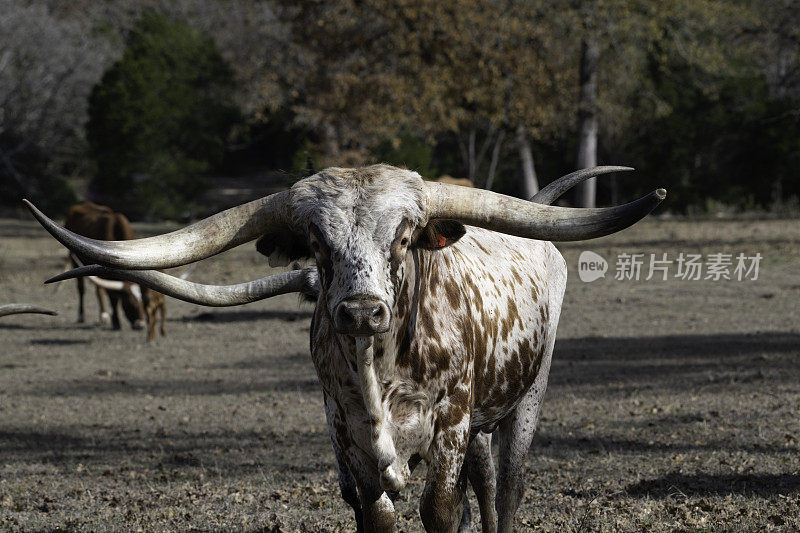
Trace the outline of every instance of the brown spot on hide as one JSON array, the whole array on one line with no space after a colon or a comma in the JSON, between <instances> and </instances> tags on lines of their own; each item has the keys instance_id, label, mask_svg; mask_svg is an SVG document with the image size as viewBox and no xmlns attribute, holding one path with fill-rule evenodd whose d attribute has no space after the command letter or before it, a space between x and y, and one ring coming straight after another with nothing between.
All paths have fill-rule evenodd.
<instances>
[{"instance_id":1,"label":"brown spot on hide","mask_svg":"<svg viewBox=\"0 0 800 533\"><path fill-rule=\"evenodd\" d=\"M502 320L500 326L501 338L503 341L507 340L515 324L519 320L521 322L516 304L513 298L509 297L507 300L507 307L505 315Z\"/></svg>"},{"instance_id":2,"label":"brown spot on hide","mask_svg":"<svg viewBox=\"0 0 800 533\"><path fill-rule=\"evenodd\" d=\"M534 303L538 302L539 292L538 288L536 285L532 285L531 290L531 299L533 303Z\"/></svg>"},{"instance_id":3,"label":"brown spot on hide","mask_svg":"<svg viewBox=\"0 0 800 533\"><path fill-rule=\"evenodd\" d=\"M518 285L522 284L522 279L518 272L516 268L512 266L510 271L511 271L512 276L516 283Z\"/></svg>"},{"instance_id":4,"label":"brown spot on hide","mask_svg":"<svg viewBox=\"0 0 800 533\"><path fill-rule=\"evenodd\" d=\"M482 246L479 240L475 240L474 242L475 244L484 254L489 255L490 255L490 253L487 249Z\"/></svg>"},{"instance_id":5,"label":"brown spot on hide","mask_svg":"<svg viewBox=\"0 0 800 533\"><path fill-rule=\"evenodd\" d=\"M423 358L427 362L429 363L428 370L428 378L433 378L437 375L449 369L450 365L450 354L447 349L435 343L431 342L427 346Z\"/></svg>"},{"instance_id":6,"label":"brown spot on hide","mask_svg":"<svg viewBox=\"0 0 800 533\"><path fill-rule=\"evenodd\" d=\"M447 298L451 308L454 309L458 309L461 304L461 298L460 289L457 283L451 279L449 279L445 282L444 286Z\"/></svg>"}]
</instances>

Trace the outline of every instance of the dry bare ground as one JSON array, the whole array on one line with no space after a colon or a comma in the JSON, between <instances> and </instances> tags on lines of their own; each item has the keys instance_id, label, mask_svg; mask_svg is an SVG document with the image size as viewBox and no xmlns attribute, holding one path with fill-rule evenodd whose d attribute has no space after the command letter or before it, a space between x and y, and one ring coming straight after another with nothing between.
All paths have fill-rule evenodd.
<instances>
[{"instance_id":1,"label":"dry bare ground","mask_svg":"<svg viewBox=\"0 0 800 533\"><path fill-rule=\"evenodd\" d=\"M800 275L800 225L799 221L695 222L650 220L615 236L561 247L569 263L570 279L542 418L529 456L527 492L516 520L520 531L800 531ZM147 345L142 331L112 331L96 324L96 303L90 294L86 324L78 326L74 282L56 289L41 282L62 268L64 251L34 223L5 220L0 221L0 303L31 302L58 309L58 318L38 315L5 317L0 324L0 530L151 531L205 530L278 531L350 531L355 528L349 511L341 501L316 378L307 350L311 307L289 296L234 309L207 309L169 299L167 337ZM757 281L614 280L616 254L637 252L676 255L680 252L763 254ZM261 276L269 269L250 244L203 262L192 278L201 282L231 283ZM403 531L420 531L417 505L423 467L396 506ZM577 277L577 257L582 250L596 251L611 262L606 278L584 284ZM164 226L138 226L139 234L169 229Z\"/></svg>"}]
</instances>

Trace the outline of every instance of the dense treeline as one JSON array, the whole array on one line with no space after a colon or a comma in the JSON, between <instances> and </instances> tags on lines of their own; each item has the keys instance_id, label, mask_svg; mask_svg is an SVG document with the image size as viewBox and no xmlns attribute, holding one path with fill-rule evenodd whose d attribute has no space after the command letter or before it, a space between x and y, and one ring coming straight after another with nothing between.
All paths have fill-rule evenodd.
<instances>
[{"instance_id":1,"label":"dense treeline","mask_svg":"<svg viewBox=\"0 0 800 533\"><path fill-rule=\"evenodd\" d=\"M417 169L427 177L450 174L502 192L525 196L556 177L584 164L628 164L639 171L605 178L597 183L597 203L621 202L661 184L670 189L670 209L680 212L712 210L718 207L779 209L800 197L800 6L789 0L753 3L745 0L601 1L446 0L306 2L239 0L144 0L100 3L89 0L0 1L0 195L10 205L26 194L54 211L74 200L74 181L88 179L96 196L115 199L137 216L191 216L206 176L279 170L300 174L311 163L316 167L384 161Z\"/></svg>"}]
</instances>

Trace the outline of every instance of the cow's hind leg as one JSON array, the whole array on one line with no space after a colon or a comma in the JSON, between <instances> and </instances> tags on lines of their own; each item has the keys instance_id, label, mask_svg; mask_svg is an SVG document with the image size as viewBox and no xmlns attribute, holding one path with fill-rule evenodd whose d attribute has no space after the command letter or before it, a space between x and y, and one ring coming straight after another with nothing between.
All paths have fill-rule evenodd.
<instances>
[{"instance_id":1,"label":"cow's hind leg","mask_svg":"<svg viewBox=\"0 0 800 533\"><path fill-rule=\"evenodd\" d=\"M467 475L479 505L483 533L493 533L497 531L497 517L495 509L496 485L495 471L491 448L491 434L480 433L471 440L468 448L464 467L467 471ZM465 528L465 520L470 518L462 515L462 522L460 531L470 531ZM470 512L468 501L465 497L465 515Z\"/></svg>"},{"instance_id":2,"label":"cow's hind leg","mask_svg":"<svg viewBox=\"0 0 800 533\"><path fill-rule=\"evenodd\" d=\"M117 330L121 329L121 325L118 312L119 302L119 294L117 291L109 292L110 305L111 309L111 322L113 329ZM103 314L107 315L104 309ZM101 298L99 294L98 293L98 298ZM98 288L98 291L103 289Z\"/></svg>"},{"instance_id":3,"label":"cow's hind leg","mask_svg":"<svg viewBox=\"0 0 800 533\"><path fill-rule=\"evenodd\" d=\"M166 336L165 324L166 316L166 306L162 295L162 299L159 304L160 316L160 330L161 336Z\"/></svg>"},{"instance_id":4,"label":"cow's hind leg","mask_svg":"<svg viewBox=\"0 0 800 533\"><path fill-rule=\"evenodd\" d=\"M542 399L544 391L544 384L540 388L538 380L518 405L500 424L497 431L499 439L499 468L497 485L496 506L498 518L498 531L502 533L511 533L513 529L513 519L524 492L524 477L526 458L537 424ZM546 372L544 378L546 386Z\"/></svg>"},{"instance_id":5,"label":"cow's hind leg","mask_svg":"<svg viewBox=\"0 0 800 533\"><path fill-rule=\"evenodd\" d=\"M498 517L498 531L502 533L511 533L513 529L513 519L524 492L524 475L526 458L538 421L542 402L546 388L566 281L566 267L560 255L551 247L554 260L548 272L549 286L549 316L546 337L546 344L536 378L522 400L512 412L501 421L497 431L499 442L499 467L497 487L496 506Z\"/></svg>"}]
</instances>

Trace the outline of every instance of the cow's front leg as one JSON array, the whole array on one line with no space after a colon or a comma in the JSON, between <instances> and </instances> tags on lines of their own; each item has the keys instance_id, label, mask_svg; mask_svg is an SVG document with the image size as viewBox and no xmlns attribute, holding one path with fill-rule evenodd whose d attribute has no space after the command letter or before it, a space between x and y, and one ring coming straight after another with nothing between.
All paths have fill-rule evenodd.
<instances>
[{"instance_id":1,"label":"cow's front leg","mask_svg":"<svg viewBox=\"0 0 800 533\"><path fill-rule=\"evenodd\" d=\"M431 446L427 477L420 504L420 515L426 531L448 533L457 531L462 517L463 503L467 480L466 471L462 472L463 465L469 438L470 415L464 413L460 421L454 425L442 429L437 433Z\"/></svg>"},{"instance_id":2,"label":"cow's front leg","mask_svg":"<svg viewBox=\"0 0 800 533\"><path fill-rule=\"evenodd\" d=\"M364 529L363 514L359 495L356 482L345 459L344 453L339 442L345 439L346 435L337 436L337 422L335 410L335 403L328 395L324 395L324 400L326 416L331 440L338 467L338 479L341 495L343 499L353 510L355 516L357 533L363 533ZM339 431L346 431L346 427L340 427Z\"/></svg>"},{"instance_id":3,"label":"cow's front leg","mask_svg":"<svg viewBox=\"0 0 800 533\"><path fill-rule=\"evenodd\" d=\"M100 287L96 287L96 294L98 302L99 310L100 321L101 325L106 326L110 325L112 322L111 316L106 308L106 297L107 291ZM113 306L113 301L111 305Z\"/></svg>"},{"instance_id":4,"label":"cow's front leg","mask_svg":"<svg viewBox=\"0 0 800 533\"><path fill-rule=\"evenodd\" d=\"M380 485L380 476L377 459L367 454L352 442L343 413L333 399L326 395L325 399L326 415L334 450L339 468L339 483L343 499L352 507L356 520L358 532L392 533L396 531L393 501Z\"/></svg>"},{"instance_id":5,"label":"cow's front leg","mask_svg":"<svg viewBox=\"0 0 800 533\"><path fill-rule=\"evenodd\" d=\"M389 495L380 485L380 476L377 460L352 445L350 449L344 450L344 458L356 482L361 505L364 532L387 533L396 533L396 528L393 502Z\"/></svg>"}]
</instances>

